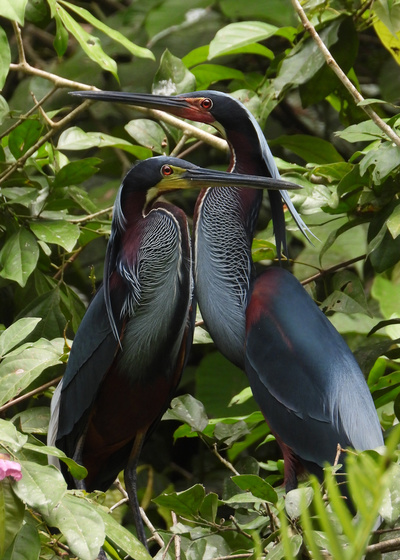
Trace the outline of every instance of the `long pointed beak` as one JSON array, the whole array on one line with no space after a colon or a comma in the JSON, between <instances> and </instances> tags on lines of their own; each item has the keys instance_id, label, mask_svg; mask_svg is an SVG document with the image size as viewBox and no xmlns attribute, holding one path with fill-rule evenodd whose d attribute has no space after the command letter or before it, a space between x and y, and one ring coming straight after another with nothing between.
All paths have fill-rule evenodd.
<instances>
[{"instance_id":1,"label":"long pointed beak","mask_svg":"<svg viewBox=\"0 0 400 560\"><path fill-rule=\"evenodd\" d=\"M196 188L223 187L233 187L250 188L274 190L293 190L302 188L299 185L278 179L269 177L239 174L213 170L198 167L184 170L180 169L180 173L177 173L166 178L159 184L159 192L172 190Z\"/></svg>"},{"instance_id":2,"label":"long pointed beak","mask_svg":"<svg viewBox=\"0 0 400 560\"><path fill-rule=\"evenodd\" d=\"M80 91L70 92L71 95L78 97L100 101L113 102L117 102L126 104L135 105L142 107L168 111L179 116L179 110L184 110L190 107L189 103L183 98L172 96L166 96L123 92L107 91L91 91Z\"/></svg>"}]
</instances>

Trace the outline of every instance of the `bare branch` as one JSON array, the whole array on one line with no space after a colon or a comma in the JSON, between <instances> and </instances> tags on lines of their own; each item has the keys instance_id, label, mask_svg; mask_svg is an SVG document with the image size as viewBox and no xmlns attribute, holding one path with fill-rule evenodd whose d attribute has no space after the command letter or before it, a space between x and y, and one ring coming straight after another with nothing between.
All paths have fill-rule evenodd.
<instances>
[{"instance_id":1,"label":"bare branch","mask_svg":"<svg viewBox=\"0 0 400 560\"><path fill-rule=\"evenodd\" d=\"M400 550L400 537L396 538L390 539L378 542L367 546L365 551L366 553L379 552L383 553L384 552L388 552Z\"/></svg>"},{"instance_id":2,"label":"bare branch","mask_svg":"<svg viewBox=\"0 0 400 560\"><path fill-rule=\"evenodd\" d=\"M53 385L57 385L60 380L61 380L62 376L60 376L43 385L19 397L13 399L7 402L7 403L0 407L0 413L4 411L12 406L21 402L37 394L44 392L45 390Z\"/></svg>"}]
</instances>

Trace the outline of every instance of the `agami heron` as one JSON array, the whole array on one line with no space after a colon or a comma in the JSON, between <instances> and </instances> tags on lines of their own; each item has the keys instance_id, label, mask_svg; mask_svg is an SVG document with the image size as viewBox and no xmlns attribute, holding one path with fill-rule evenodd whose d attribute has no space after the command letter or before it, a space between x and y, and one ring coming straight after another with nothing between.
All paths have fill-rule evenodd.
<instances>
[{"instance_id":1,"label":"agami heron","mask_svg":"<svg viewBox=\"0 0 400 560\"><path fill-rule=\"evenodd\" d=\"M75 337L64 377L55 392L52 401L48 440L85 467L88 473L83 483L74 480L65 466L60 466L70 486L93 490L107 490L121 470L125 468L125 482L139 538L147 544L136 495L136 467L144 440L165 411L179 382L191 344L193 331L193 288L191 246L186 216L180 209L168 203L156 201L159 195L177 189L224 185L253 186L261 188L279 188L282 184L278 180L238 175L203 169L177 158L157 157L137 163L124 178L115 202L111 233L107 248L104 270L104 282L89 306ZM298 186L285 184L289 188Z\"/></svg>"},{"instance_id":2,"label":"agami heron","mask_svg":"<svg viewBox=\"0 0 400 560\"><path fill-rule=\"evenodd\" d=\"M324 463L333 463L338 445L363 450L377 447L383 444L382 432L372 398L361 371L346 343L322 312L318 308L295 277L281 268L271 268L256 278L251 256L251 245L262 196L259 191L234 188L215 189L209 188L200 193L195 212L195 240L194 247L196 296L207 327L219 350L234 363L246 371L254 396L282 449L285 460L285 484L287 490L297 487L297 474L305 468L322 479ZM260 127L249 111L236 99L224 93L213 91L200 91L166 97L131 93L91 91L74 93L79 96L96 100L113 101L163 110L180 117L214 125L228 141L231 151L230 172L247 173L279 177L279 173ZM282 246L286 249L282 198L305 237L310 231L295 210L287 192L269 192L278 256Z\"/></svg>"}]
</instances>

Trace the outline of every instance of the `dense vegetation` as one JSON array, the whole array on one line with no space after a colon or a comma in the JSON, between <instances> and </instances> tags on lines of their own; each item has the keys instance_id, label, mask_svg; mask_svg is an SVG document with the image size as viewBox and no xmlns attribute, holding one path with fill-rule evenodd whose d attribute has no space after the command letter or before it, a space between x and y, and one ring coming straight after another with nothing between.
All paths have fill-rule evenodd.
<instances>
[{"instance_id":1,"label":"dense vegetation","mask_svg":"<svg viewBox=\"0 0 400 560\"><path fill-rule=\"evenodd\" d=\"M251 395L244 375L217 352L199 320L193 351L176 399L144 450L139 475L140 501L149 519L152 555L159 559L286 558L326 558L359 560L368 546L368 558L399 557L400 473L397 424L400 417L400 150L398 104L400 100L400 2L396 0L307 0L301 8L297 0L193 0L190 4L177 0L99 0L90 4L60 0L16 0L0 3L0 296L0 456L22 464L22 479L0 481L0 559L95 558L101 544L111 558L150 558L132 534L132 519L118 489L89 495L68 491L59 471L47 465L47 455L62 454L45 445L51 395L65 367L71 342L96 287L100 284L113 201L121 179L133 161L161 153L180 154L200 165L227 168L227 149L210 127L196 125L196 129L148 111L136 114L127 106L75 102L67 91L92 88L173 94L198 89L221 89L242 99L262 126L284 178L303 186L291 199L318 240L309 245L287 216L291 269L350 345L367 379L386 436L387 450L349 456L350 487L360 513L353 523L339 496L332 468L325 473L330 509L316 481L307 482L283 500L281 454ZM276 259L269 209L265 198L254 246L254 258L262 268ZM169 197L191 216L197 194ZM385 531L370 537L378 512L385 519ZM322 50L324 44L334 58L327 66ZM78 477L81 468L62 457Z\"/></svg>"}]
</instances>

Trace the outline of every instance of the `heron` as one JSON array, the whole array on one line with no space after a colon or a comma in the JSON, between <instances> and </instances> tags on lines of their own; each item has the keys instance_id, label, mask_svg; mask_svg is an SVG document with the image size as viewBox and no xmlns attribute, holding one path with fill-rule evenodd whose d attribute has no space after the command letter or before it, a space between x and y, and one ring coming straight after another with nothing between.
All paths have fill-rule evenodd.
<instances>
[{"instance_id":1,"label":"heron","mask_svg":"<svg viewBox=\"0 0 400 560\"><path fill-rule=\"evenodd\" d=\"M297 487L299 474L305 470L315 474L322 482L324 465L334 463L338 445L363 450L376 448L383 444L382 431L373 401L364 377L347 344L295 277L282 267L271 267L257 277L251 255L251 246L262 197L261 191L227 187L222 189L204 188L197 200L194 218L194 276L196 297L205 323L218 349L231 361L246 373L255 398L282 451L284 459L284 483L287 492ZM233 174L248 173L279 178L279 173L266 140L256 120L239 100L225 93L208 90L170 96L100 91L73 92L78 96L95 100L113 101L162 110L180 117L213 125L227 140L231 151L229 171ZM282 205L284 201L302 233L308 238L311 233L295 209L286 191L269 192L278 256L282 246L286 252L285 227Z\"/></svg>"},{"instance_id":2,"label":"heron","mask_svg":"<svg viewBox=\"0 0 400 560\"><path fill-rule=\"evenodd\" d=\"M123 180L115 201L110 235L105 258L103 283L91 302L77 331L70 353L65 373L52 398L48 441L86 468L88 474L83 481L75 480L64 463L60 467L69 486L86 490L107 490L122 469L138 536L146 547L147 543L137 497L137 466L143 444L167 408L181 377L191 346L194 326L195 304L193 297L192 251L186 215L177 206L157 200L160 195L180 189L218 187L228 184L261 188L280 188L283 184L276 179L237 175L200 168L184 160L160 156L141 161L131 168ZM286 188L298 188L295 184L285 183Z\"/></svg>"}]
</instances>

